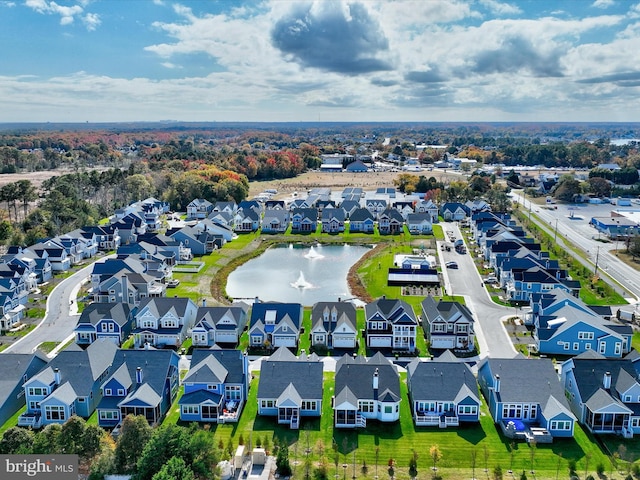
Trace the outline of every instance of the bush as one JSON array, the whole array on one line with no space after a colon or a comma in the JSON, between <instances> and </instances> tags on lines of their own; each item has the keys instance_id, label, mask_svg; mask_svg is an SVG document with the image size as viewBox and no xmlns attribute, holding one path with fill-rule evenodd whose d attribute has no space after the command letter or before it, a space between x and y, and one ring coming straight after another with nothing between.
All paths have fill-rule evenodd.
<instances>
[{"instance_id":1,"label":"bush","mask_svg":"<svg viewBox=\"0 0 640 480\"><path fill-rule=\"evenodd\" d=\"M597 475L601 477L604 473L605 471L605 466L601 463L599 463L596 468Z\"/></svg>"},{"instance_id":2,"label":"bush","mask_svg":"<svg viewBox=\"0 0 640 480\"><path fill-rule=\"evenodd\" d=\"M498 465L499 466L495 466L493 470L493 476L494 480L502 480L503 476L502 468Z\"/></svg>"}]
</instances>

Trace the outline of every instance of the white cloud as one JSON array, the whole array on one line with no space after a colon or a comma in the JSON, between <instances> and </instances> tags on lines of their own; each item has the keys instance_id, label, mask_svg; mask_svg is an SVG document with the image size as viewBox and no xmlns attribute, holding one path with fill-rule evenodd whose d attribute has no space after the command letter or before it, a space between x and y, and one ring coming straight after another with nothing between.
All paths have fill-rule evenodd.
<instances>
[{"instance_id":1,"label":"white cloud","mask_svg":"<svg viewBox=\"0 0 640 480\"><path fill-rule=\"evenodd\" d=\"M496 0L480 0L480 3L488 9L493 13L499 15L513 15L522 13L522 10L517 6L506 3L500 2Z\"/></svg>"},{"instance_id":2,"label":"white cloud","mask_svg":"<svg viewBox=\"0 0 640 480\"><path fill-rule=\"evenodd\" d=\"M613 0L595 0L593 4L592 5L593 7L602 9L606 9L614 5L615 1Z\"/></svg>"},{"instance_id":3,"label":"white cloud","mask_svg":"<svg viewBox=\"0 0 640 480\"><path fill-rule=\"evenodd\" d=\"M25 5L37 12L43 14L56 15L60 17L60 25L64 26L73 24L76 18L80 18L89 31L94 31L101 22L98 15L93 13L87 13L83 16L84 10L83 6L87 6L92 0L80 0L78 4L68 6L59 4L54 1L42 0L25 0Z\"/></svg>"}]
</instances>

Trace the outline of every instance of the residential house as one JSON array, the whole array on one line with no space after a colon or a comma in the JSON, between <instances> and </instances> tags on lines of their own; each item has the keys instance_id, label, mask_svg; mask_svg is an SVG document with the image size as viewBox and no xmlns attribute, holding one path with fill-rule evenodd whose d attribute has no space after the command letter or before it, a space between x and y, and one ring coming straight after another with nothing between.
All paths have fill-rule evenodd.
<instances>
[{"instance_id":1,"label":"residential house","mask_svg":"<svg viewBox=\"0 0 640 480\"><path fill-rule=\"evenodd\" d=\"M458 221L462 220L467 217L469 213L467 208L464 204L457 202L449 202L443 204L440 208L440 214L445 221Z\"/></svg>"},{"instance_id":2,"label":"residential house","mask_svg":"<svg viewBox=\"0 0 640 480\"><path fill-rule=\"evenodd\" d=\"M580 289L580 282L576 280L559 279L543 268L536 266L523 271L517 271L513 272L513 278L506 284L506 292L509 300L517 302L529 302L531 294L549 292L555 289L563 290L577 297Z\"/></svg>"},{"instance_id":3,"label":"residential house","mask_svg":"<svg viewBox=\"0 0 640 480\"><path fill-rule=\"evenodd\" d=\"M187 220L199 220L207 218L214 208L214 205L206 199L193 199L187 206Z\"/></svg>"},{"instance_id":4,"label":"residential house","mask_svg":"<svg viewBox=\"0 0 640 480\"><path fill-rule=\"evenodd\" d=\"M234 218L234 231L241 233L248 233L257 231L260 227L261 216L259 211L251 208L239 208Z\"/></svg>"},{"instance_id":5,"label":"residential house","mask_svg":"<svg viewBox=\"0 0 640 480\"><path fill-rule=\"evenodd\" d=\"M388 206L387 200L378 198L371 199L365 199L365 208L373 214L376 219L380 214L386 210Z\"/></svg>"},{"instance_id":6,"label":"residential house","mask_svg":"<svg viewBox=\"0 0 640 480\"><path fill-rule=\"evenodd\" d=\"M108 251L117 249L121 243L121 239L118 227L115 225L104 225L100 226L85 226L81 228L81 231L95 235L99 250Z\"/></svg>"},{"instance_id":7,"label":"residential house","mask_svg":"<svg viewBox=\"0 0 640 480\"><path fill-rule=\"evenodd\" d=\"M36 352L28 354L14 353L3 353L1 357L0 368L0 424L5 425L11 417L17 413L21 408L25 406L25 395L24 384L46 367L48 360L44 354L37 349Z\"/></svg>"},{"instance_id":8,"label":"residential house","mask_svg":"<svg viewBox=\"0 0 640 480\"><path fill-rule=\"evenodd\" d=\"M345 214L343 209L339 208L330 208L328 207L323 209L321 214L322 230L323 233L328 233L332 234L344 232L345 228Z\"/></svg>"},{"instance_id":9,"label":"residential house","mask_svg":"<svg viewBox=\"0 0 640 480\"><path fill-rule=\"evenodd\" d=\"M290 214L287 210L273 209L266 209L262 222L262 233L285 233L290 224Z\"/></svg>"},{"instance_id":10,"label":"residential house","mask_svg":"<svg viewBox=\"0 0 640 480\"><path fill-rule=\"evenodd\" d=\"M640 384L636 367L632 359L608 359L591 350L566 361L561 365L561 380L572 411L583 426L593 434L615 434L630 438L640 433Z\"/></svg>"},{"instance_id":11,"label":"residential house","mask_svg":"<svg viewBox=\"0 0 640 480\"><path fill-rule=\"evenodd\" d=\"M179 401L180 409L180 420L185 421L192 421L212 423L234 423L238 421L247 399L251 377L249 366L248 357L240 351L233 349L198 349L193 350L190 368L183 380L184 393Z\"/></svg>"},{"instance_id":12,"label":"residential house","mask_svg":"<svg viewBox=\"0 0 640 480\"><path fill-rule=\"evenodd\" d=\"M345 219L350 221L351 216L357 209L361 208L359 200L343 200L341 204L340 203L340 207L345 213Z\"/></svg>"},{"instance_id":13,"label":"residential house","mask_svg":"<svg viewBox=\"0 0 640 480\"><path fill-rule=\"evenodd\" d=\"M44 369L23 384L27 409L18 419L18 426L37 428L53 423L63 424L74 414L86 419L90 417L102 398L101 385L109 374L117 348L113 341L101 340L93 343L84 350L74 343L56 355Z\"/></svg>"},{"instance_id":14,"label":"residential house","mask_svg":"<svg viewBox=\"0 0 640 480\"><path fill-rule=\"evenodd\" d=\"M249 347L264 348L262 347L273 348L286 347L295 348L298 342L303 315L303 308L301 304L297 303L262 302L255 302L252 307L248 333L249 337Z\"/></svg>"},{"instance_id":15,"label":"residential house","mask_svg":"<svg viewBox=\"0 0 640 480\"><path fill-rule=\"evenodd\" d=\"M216 306L212 307L202 306L198 308L196 316L196 323L191 332L192 345L200 347L211 347L216 344L226 344L237 345L247 323L247 312L241 306Z\"/></svg>"},{"instance_id":16,"label":"residential house","mask_svg":"<svg viewBox=\"0 0 640 480\"><path fill-rule=\"evenodd\" d=\"M447 349L468 352L474 351L475 346L474 319L472 314L466 306L458 302L452 301L436 301L432 296L427 296L421 303L421 311L422 327L427 340L433 349Z\"/></svg>"},{"instance_id":17,"label":"residential house","mask_svg":"<svg viewBox=\"0 0 640 480\"><path fill-rule=\"evenodd\" d=\"M185 226L167 231L167 235L183 244L187 248L189 248L192 254L201 256L210 254L212 252L216 249L216 239L214 233L212 232L200 230L190 226Z\"/></svg>"},{"instance_id":18,"label":"residential house","mask_svg":"<svg viewBox=\"0 0 640 480\"><path fill-rule=\"evenodd\" d=\"M368 359L359 355L355 357L346 354L336 362L335 379L335 392L333 406L335 428L347 428L366 427L368 421L374 420L385 423L398 421L400 414L401 394L399 376L395 366L379 352Z\"/></svg>"},{"instance_id":19,"label":"residential house","mask_svg":"<svg viewBox=\"0 0 640 480\"><path fill-rule=\"evenodd\" d=\"M82 229L76 229L60 237L61 241L63 241L67 238L72 239L78 242L83 259L93 258L97 253L99 249L98 235L93 231L85 231Z\"/></svg>"},{"instance_id":20,"label":"residential house","mask_svg":"<svg viewBox=\"0 0 640 480\"><path fill-rule=\"evenodd\" d=\"M425 213L429 214L431 219L431 223L438 223L438 207L433 201L429 199L430 200L424 200L417 202L414 208L415 213Z\"/></svg>"},{"instance_id":21,"label":"residential house","mask_svg":"<svg viewBox=\"0 0 640 480\"><path fill-rule=\"evenodd\" d=\"M345 171L354 173L358 173L367 172L370 168L364 163L360 160L355 160L347 165L345 169Z\"/></svg>"},{"instance_id":22,"label":"residential house","mask_svg":"<svg viewBox=\"0 0 640 480\"><path fill-rule=\"evenodd\" d=\"M549 355L578 355L589 350L595 351L607 358L621 358L631 350L631 342L634 331L630 325L609 321L585 304L581 300L562 290L555 289L547 293L531 295L531 322L534 326L532 337L539 353Z\"/></svg>"},{"instance_id":23,"label":"residential house","mask_svg":"<svg viewBox=\"0 0 640 480\"><path fill-rule=\"evenodd\" d=\"M214 206L213 212L225 212L229 214L234 215L237 210L237 205L235 201L217 201Z\"/></svg>"},{"instance_id":24,"label":"residential house","mask_svg":"<svg viewBox=\"0 0 640 480\"><path fill-rule=\"evenodd\" d=\"M101 427L109 428L117 426L128 415L136 415L143 416L151 426L159 424L169 410L178 393L179 387L179 362L180 358L173 350L161 350L149 349L139 350L119 349L115 354L109 375L101 385L102 397L97 407L98 423Z\"/></svg>"},{"instance_id":25,"label":"residential house","mask_svg":"<svg viewBox=\"0 0 640 480\"><path fill-rule=\"evenodd\" d=\"M495 423L499 425L506 437L537 443L547 443L552 441L554 437L572 437L576 418L572 413L551 359L528 359L521 356L512 359L498 358L487 358L480 363L478 371L478 382L488 404L491 415Z\"/></svg>"},{"instance_id":26,"label":"residential house","mask_svg":"<svg viewBox=\"0 0 640 480\"><path fill-rule=\"evenodd\" d=\"M91 303L84 308L74 330L75 342L79 345L88 345L99 339L107 339L115 343L116 345L121 346L131 333L133 324L133 311L130 305L126 303L118 302L116 303Z\"/></svg>"},{"instance_id":27,"label":"residential house","mask_svg":"<svg viewBox=\"0 0 640 480\"><path fill-rule=\"evenodd\" d=\"M116 226L120 235L122 244L136 243L137 239L137 236L145 234L147 230L147 225L144 216L139 215L134 213L130 213L122 218L113 222L112 225Z\"/></svg>"},{"instance_id":28,"label":"residential house","mask_svg":"<svg viewBox=\"0 0 640 480\"><path fill-rule=\"evenodd\" d=\"M407 215L414 213L414 206L413 201L408 201L397 201L393 203L393 209L397 210L402 215L403 219L407 220Z\"/></svg>"},{"instance_id":29,"label":"residential house","mask_svg":"<svg viewBox=\"0 0 640 480\"><path fill-rule=\"evenodd\" d=\"M64 247L51 240L45 240L47 241L40 242L30 246L28 250L32 252L40 258L47 258L51 265L51 269L54 271L66 271L70 269L71 265L71 260L67 252Z\"/></svg>"},{"instance_id":30,"label":"residential house","mask_svg":"<svg viewBox=\"0 0 640 480\"><path fill-rule=\"evenodd\" d=\"M276 416L278 424L286 424L292 429L299 429L301 417L320 417L322 410L323 384L323 364L315 354L296 357L287 348L281 347L270 357L261 362L260 375L257 394L258 408L258 415L267 416Z\"/></svg>"},{"instance_id":31,"label":"residential house","mask_svg":"<svg viewBox=\"0 0 640 480\"><path fill-rule=\"evenodd\" d=\"M379 233L384 235L389 234L393 235L398 234L403 232L404 219L401 214L397 210L393 209L388 209L378 215L378 227Z\"/></svg>"},{"instance_id":32,"label":"residential house","mask_svg":"<svg viewBox=\"0 0 640 480\"><path fill-rule=\"evenodd\" d=\"M197 306L191 299L176 297L166 298L147 298L141 302L135 315L134 344L137 349L147 344L157 347L164 347L169 346L178 347L186 340L189 330L194 326L197 312Z\"/></svg>"},{"instance_id":33,"label":"residential house","mask_svg":"<svg viewBox=\"0 0 640 480\"><path fill-rule=\"evenodd\" d=\"M387 348L397 351L415 352L416 344L416 335L418 323L414 312L411 306L403 300L391 299L382 297L365 305L365 334L368 348Z\"/></svg>"},{"instance_id":34,"label":"residential house","mask_svg":"<svg viewBox=\"0 0 640 480\"><path fill-rule=\"evenodd\" d=\"M407 365L407 380L408 392L414 424L418 426L436 426L442 428L457 426L462 422L478 422L480 415L480 402L477 383L472 371L468 365L455 357L450 351L445 351L442 355L430 362L417 358Z\"/></svg>"},{"instance_id":35,"label":"residential house","mask_svg":"<svg viewBox=\"0 0 640 480\"><path fill-rule=\"evenodd\" d=\"M410 233L414 235L429 235L433 233L433 226L431 216L429 213L411 213L406 216L407 221L407 225Z\"/></svg>"},{"instance_id":36,"label":"residential house","mask_svg":"<svg viewBox=\"0 0 640 480\"><path fill-rule=\"evenodd\" d=\"M374 233L375 218L373 213L369 210L365 208L358 208L352 212L350 216L349 227L349 233Z\"/></svg>"},{"instance_id":37,"label":"residential house","mask_svg":"<svg viewBox=\"0 0 640 480\"><path fill-rule=\"evenodd\" d=\"M341 349L353 349L357 348L357 342L358 332L356 320L356 309L353 303L337 301L339 302L319 302L313 305L311 316L311 342L312 346L317 346L321 345L328 348Z\"/></svg>"},{"instance_id":38,"label":"residential house","mask_svg":"<svg viewBox=\"0 0 640 480\"><path fill-rule=\"evenodd\" d=\"M233 227L235 220L235 216L233 217L231 226L227 226L209 219L199 220L193 227L196 231L203 232L207 233L214 236L214 238L221 236L224 240L226 242L232 241L237 235L233 232Z\"/></svg>"},{"instance_id":39,"label":"residential house","mask_svg":"<svg viewBox=\"0 0 640 480\"><path fill-rule=\"evenodd\" d=\"M318 216L318 211L314 208L295 208L292 212L291 228L292 233L313 233L317 230Z\"/></svg>"}]
</instances>

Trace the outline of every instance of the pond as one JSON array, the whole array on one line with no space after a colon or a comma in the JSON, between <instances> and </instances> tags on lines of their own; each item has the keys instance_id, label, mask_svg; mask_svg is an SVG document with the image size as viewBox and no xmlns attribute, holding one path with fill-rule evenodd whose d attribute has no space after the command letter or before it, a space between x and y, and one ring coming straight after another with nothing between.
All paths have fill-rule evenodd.
<instances>
[{"instance_id":1,"label":"pond","mask_svg":"<svg viewBox=\"0 0 640 480\"><path fill-rule=\"evenodd\" d=\"M274 301L290 303L300 303L308 307L320 301L338 301L338 298L346 299L352 296L349 292L347 281L348 270L372 247L365 246L337 245L296 246L292 245L271 247L260 256L247 262L229 275L226 287L227 294L236 299L251 299L258 297L263 301Z\"/></svg>"}]
</instances>

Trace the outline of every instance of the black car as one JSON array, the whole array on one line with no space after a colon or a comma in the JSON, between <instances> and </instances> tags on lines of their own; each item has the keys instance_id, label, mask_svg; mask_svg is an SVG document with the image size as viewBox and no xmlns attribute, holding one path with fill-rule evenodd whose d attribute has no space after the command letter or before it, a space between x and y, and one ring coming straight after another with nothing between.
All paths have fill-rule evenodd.
<instances>
[{"instance_id":1,"label":"black car","mask_svg":"<svg viewBox=\"0 0 640 480\"><path fill-rule=\"evenodd\" d=\"M458 269L458 264L456 262L450 261L445 264L446 267L452 269Z\"/></svg>"}]
</instances>

